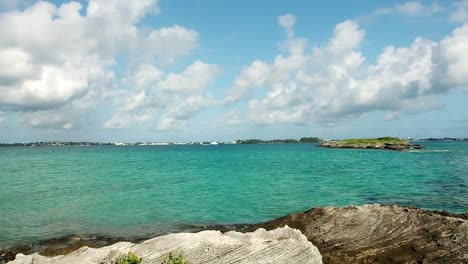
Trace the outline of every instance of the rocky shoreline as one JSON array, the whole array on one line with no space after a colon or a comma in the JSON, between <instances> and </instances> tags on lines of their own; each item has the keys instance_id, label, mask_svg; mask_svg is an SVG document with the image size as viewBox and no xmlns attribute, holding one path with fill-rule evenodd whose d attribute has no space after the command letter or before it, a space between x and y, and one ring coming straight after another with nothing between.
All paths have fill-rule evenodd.
<instances>
[{"instance_id":1,"label":"rocky shoreline","mask_svg":"<svg viewBox=\"0 0 468 264\"><path fill-rule=\"evenodd\" d=\"M331 207L315 208L299 213L295 213L263 223L257 224L218 225L193 227L192 231L196 232L206 229L213 230L245 232L256 232L261 229L272 230L286 226L299 230L311 244L301 244L306 251L316 246L324 263L468 263L468 214L453 214L446 212L421 210L417 208L375 204L373 205L351 206L341 208ZM89 248L101 248L105 250L90 250L95 254L108 256L112 250L124 251L146 243L139 239L134 241L142 244L134 244L129 242L117 243L126 239L100 236L90 237L69 236L58 239L45 241L35 246L18 247L0 252L0 263L7 263L17 256L15 263L49 263L47 261L60 258L43 258L44 262L40 262L41 256L87 256ZM250 246L255 244L257 261L264 256L266 262L273 252L283 252L286 247L289 254L291 249L279 243L281 236L276 239L266 239L263 232L255 241L273 241L276 246L272 248L267 247L263 248L237 233L233 237L221 235L216 231L210 235L187 234L183 239L199 239L216 241L209 247L216 247L218 242L233 239L243 241L243 248L250 252ZM146 254L152 250L154 259L161 257L162 251L155 246L153 249L145 249ZM294 254L289 257L301 259L301 254ZM218 257L225 256L222 246ZM288 238L301 240L297 234ZM231 263L226 256L225 262L212 262L215 263ZM296 232L288 229L284 233L291 234ZM318 262L295 262L299 263L320 263ZM38 261L31 262L32 256ZM50 263L68 263L51 261Z\"/></svg>"},{"instance_id":2,"label":"rocky shoreline","mask_svg":"<svg viewBox=\"0 0 468 264\"><path fill-rule=\"evenodd\" d=\"M325 263L464 263L468 263L468 214L453 214L443 211L429 211L411 207L403 207L395 205L382 205L375 204L360 206L314 208L304 212L292 214L268 222L247 227L242 229L249 230L261 227L270 229L287 224L291 227L299 229L314 245L318 247Z\"/></svg>"}]
</instances>

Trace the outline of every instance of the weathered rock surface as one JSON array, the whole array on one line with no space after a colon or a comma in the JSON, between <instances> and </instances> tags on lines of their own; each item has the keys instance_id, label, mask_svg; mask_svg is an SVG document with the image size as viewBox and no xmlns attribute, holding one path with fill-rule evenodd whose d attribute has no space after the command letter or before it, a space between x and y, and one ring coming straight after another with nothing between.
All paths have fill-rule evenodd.
<instances>
[{"instance_id":1,"label":"weathered rock surface","mask_svg":"<svg viewBox=\"0 0 468 264\"><path fill-rule=\"evenodd\" d=\"M232 231L224 234L218 231L204 231L197 233L182 233L172 234L151 239L138 244L127 242L120 242L113 245L95 249L86 247L81 248L69 254L52 257L47 257L36 254L30 255L18 254L15 260L8 263L15 264L80 264L111 263L120 255L131 251L143 257L143 263L161 263L165 255L172 251L184 252L185 257L191 264L239 263L248 264L285 263L298 264L296 263L315 264L322 263L321 255L316 247L299 231L288 227L268 231L259 229L252 233L240 233Z\"/></svg>"},{"instance_id":2,"label":"weathered rock surface","mask_svg":"<svg viewBox=\"0 0 468 264\"><path fill-rule=\"evenodd\" d=\"M365 205L359 206L314 208L302 213L295 213L262 224L207 227L211 229L242 231L246 232L263 228L271 230L288 225L299 230L319 249L325 263L468 263L468 214L453 214L445 212L428 211L415 208L390 205ZM96 249L84 247L72 253L68 253L80 247L84 244L94 247L99 247L106 243L114 243L116 239L102 238L84 240L70 237L56 243L44 245L40 252L47 255L68 254L68 255L49 258L35 254L26 256L18 254L18 259L12 263L97 263L109 261L121 252L134 251L144 256L146 263L160 263L162 256L172 250L182 249L193 263L232 263L239 260L235 263L321 263L308 261L318 261L320 256L315 247L303 241L306 237L287 233L297 231L282 231L269 238L260 231L253 234L227 233L223 235L215 230L193 234L173 234L148 240L142 243L136 244L126 242ZM6 255L30 251L15 251L5 251ZM300 257L312 253L314 257L301 260ZM81 262L73 262L78 258Z\"/></svg>"},{"instance_id":3,"label":"weathered rock surface","mask_svg":"<svg viewBox=\"0 0 468 264\"><path fill-rule=\"evenodd\" d=\"M313 244L318 247L325 263L453 263L468 263L468 214L456 215L445 212L428 211L414 208L389 205L385 206L377 205L365 205L361 206L351 206L343 208L328 207L322 208L315 208L302 213L296 213L261 224L237 228L241 230L247 230L263 227L267 229L271 229L286 225L301 230Z\"/></svg>"}]
</instances>

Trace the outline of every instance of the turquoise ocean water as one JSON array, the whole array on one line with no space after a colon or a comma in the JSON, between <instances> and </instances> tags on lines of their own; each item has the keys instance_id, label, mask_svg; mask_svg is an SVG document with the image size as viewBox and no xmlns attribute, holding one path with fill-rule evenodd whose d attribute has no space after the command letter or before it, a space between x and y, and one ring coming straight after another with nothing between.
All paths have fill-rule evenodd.
<instances>
[{"instance_id":1,"label":"turquoise ocean water","mask_svg":"<svg viewBox=\"0 0 468 264\"><path fill-rule=\"evenodd\" d=\"M420 151L402 152L371 150L333 149L318 148L313 144L185 146L107 146L85 147L0 147L0 248L17 244L71 234L101 234L129 237L179 231L181 226L193 224L222 224L266 221L293 212L320 206L338 206L369 203L391 203L458 212L468 212L468 142L436 142L426 143L427 149Z\"/></svg>"}]
</instances>

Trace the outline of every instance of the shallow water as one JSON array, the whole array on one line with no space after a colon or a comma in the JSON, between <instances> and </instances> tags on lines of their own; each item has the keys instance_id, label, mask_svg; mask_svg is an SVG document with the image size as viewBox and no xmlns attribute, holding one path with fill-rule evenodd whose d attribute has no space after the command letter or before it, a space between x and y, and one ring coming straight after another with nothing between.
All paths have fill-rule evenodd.
<instances>
[{"instance_id":1,"label":"shallow water","mask_svg":"<svg viewBox=\"0 0 468 264\"><path fill-rule=\"evenodd\" d=\"M419 151L397 152L393 151L316 148L314 144L186 146L111 146L77 147L0 147L0 247L70 234L106 234L114 236L147 236L160 233L177 231L186 224L258 222L317 206L337 206L368 203L391 203L458 212L468 211L468 142L425 142L427 149Z\"/></svg>"}]
</instances>

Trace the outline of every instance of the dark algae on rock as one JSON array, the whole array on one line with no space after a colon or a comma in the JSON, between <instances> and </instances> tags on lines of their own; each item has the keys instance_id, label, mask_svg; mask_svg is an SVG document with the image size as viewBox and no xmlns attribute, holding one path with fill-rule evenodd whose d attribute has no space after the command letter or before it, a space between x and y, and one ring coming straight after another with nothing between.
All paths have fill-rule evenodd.
<instances>
[{"instance_id":1,"label":"dark algae on rock","mask_svg":"<svg viewBox=\"0 0 468 264\"><path fill-rule=\"evenodd\" d=\"M100 235L96 236L86 236L70 235L57 238L43 240L36 243L32 243L18 246L6 249L0 249L0 264L7 263L15 259L16 254L21 253L26 254L30 254L38 252L44 256L54 256L67 254L85 246L96 248L110 245L120 241L129 240L128 238L113 237ZM135 239L135 241L139 241L141 239Z\"/></svg>"},{"instance_id":2,"label":"dark algae on rock","mask_svg":"<svg viewBox=\"0 0 468 264\"><path fill-rule=\"evenodd\" d=\"M313 244L317 246L322 255L324 263L468 263L468 218L466 213L460 215L436 211L428 211L411 207L402 207L394 205L364 205L362 206L350 206L342 208L329 207L312 209L301 213L296 213L264 223L239 228L248 230L263 227L267 230L286 225L301 230Z\"/></svg>"}]
</instances>

